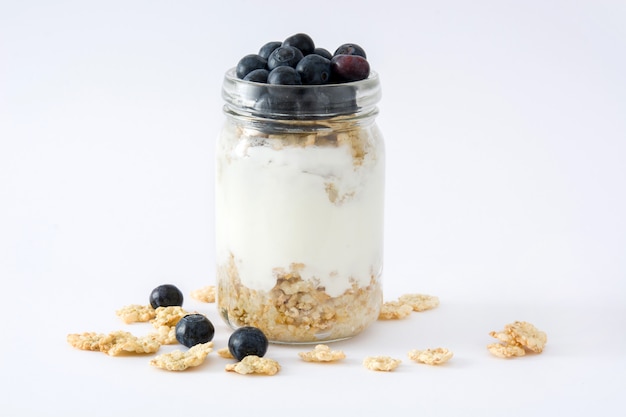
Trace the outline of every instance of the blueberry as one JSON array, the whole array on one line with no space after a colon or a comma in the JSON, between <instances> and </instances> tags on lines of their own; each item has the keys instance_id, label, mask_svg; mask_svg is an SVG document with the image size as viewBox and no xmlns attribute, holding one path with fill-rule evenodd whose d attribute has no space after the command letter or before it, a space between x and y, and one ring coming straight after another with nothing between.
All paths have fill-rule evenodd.
<instances>
[{"instance_id":1,"label":"blueberry","mask_svg":"<svg viewBox=\"0 0 626 417\"><path fill-rule=\"evenodd\" d=\"M280 66L289 66L294 68L297 64L303 57L303 53L297 48L290 46L282 46L275 49L270 55L267 61L267 66L270 71Z\"/></svg>"},{"instance_id":2,"label":"blueberry","mask_svg":"<svg viewBox=\"0 0 626 417\"><path fill-rule=\"evenodd\" d=\"M278 41L270 41L272 42L268 42L261 47L258 53L258 55L266 59L270 57L269 56L274 50L282 45L282 42Z\"/></svg>"},{"instance_id":3,"label":"blueberry","mask_svg":"<svg viewBox=\"0 0 626 417\"><path fill-rule=\"evenodd\" d=\"M366 54L363 48L356 44L352 43L347 43L339 46L333 55L356 55L364 57L362 58L367 58Z\"/></svg>"},{"instance_id":4,"label":"blueberry","mask_svg":"<svg viewBox=\"0 0 626 417\"><path fill-rule=\"evenodd\" d=\"M354 86L350 85L345 85L337 84L333 86L331 96L333 103L333 108L335 112L342 113L351 113L356 111L357 107L356 96L357 90Z\"/></svg>"},{"instance_id":5,"label":"blueberry","mask_svg":"<svg viewBox=\"0 0 626 417\"><path fill-rule=\"evenodd\" d=\"M310 36L306 34L302 33L297 33L287 38L283 41L282 46L292 46L299 49L305 56L310 54L314 52L315 47L314 42Z\"/></svg>"},{"instance_id":6,"label":"blueberry","mask_svg":"<svg viewBox=\"0 0 626 417\"><path fill-rule=\"evenodd\" d=\"M269 88L267 93L258 98L254 104L254 109L262 113L287 114L291 114L293 113L299 98L297 92L292 91L288 88L277 86L271 86L275 88Z\"/></svg>"},{"instance_id":7,"label":"blueberry","mask_svg":"<svg viewBox=\"0 0 626 417\"><path fill-rule=\"evenodd\" d=\"M228 348L233 357L240 361L245 357L251 355L255 355L261 357L265 356L268 346L268 339L260 329L250 326L246 326L237 329L232 333L228 341Z\"/></svg>"},{"instance_id":8,"label":"blueberry","mask_svg":"<svg viewBox=\"0 0 626 417\"><path fill-rule=\"evenodd\" d=\"M215 332L213 325L207 317L201 314L195 313L193 314L188 314L180 319L175 328L175 334L178 342L187 347L191 347L197 344L205 343L212 340Z\"/></svg>"},{"instance_id":9,"label":"blueberry","mask_svg":"<svg viewBox=\"0 0 626 417\"><path fill-rule=\"evenodd\" d=\"M236 70L236 74L238 78L242 79L249 73L254 70L259 69L267 69L267 59L260 56L256 54L249 54L240 59L237 65Z\"/></svg>"},{"instance_id":10,"label":"blueberry","mask_svg":"<svg viewBox=\"0 0 626 417\"><path fill-rule=\"evenodd\" d=\"M307 115L316 114L326 114L332 110L331 94L329 94L322 89L313 88L315 89L307 89L303 90L298 98L296 108L298 113Z\"/></svg>"},{"instance_id":11,"label":"blueberry","mask_svg":"<svg viewBox=\"0 0 626 417\"><path fill-rule=\"evenodd\" d=\"M364 57L357 55L335 55L331 60L331 74L334 82L346 82L362 80L368 77L370 72L370 67L368 62Z\"/></svg>"},{"instance_id":12,"label":"blueberry","mask_svg":"<svg viewBox=\"0 0 626 417\"><path fill-rule=\"evenodd\" d=\"M182 306L183 302L183 295L181 291L175 286L170 284L165 284L159 286L152 290L149 299L150 303L153 308L172 306Z\"/></svg>"},{"instance_id":13,"label":"blueberry","mask_svg":"<svg viewBox=\"0 0 626 417\"><path fill-rule=\"evenodd\" d=\"M302 84L316 84L314 85L324 84L328 82L330 78L330 60L319 55L311 54L306 56L297 63L296 70L301 77Z\"/></svg>"},{"instance_id":14,"label":"blueberry","mask_svg":"<svg viewBox=\"0 0 626 417\"><path fill-rule=\"evenodd\" d=\"M289 66L280 66L270 71L267 81L269 84L290 85L300 85L302 84L300 76L296 69Z\"/></svg>"},{"instance_id":15,"label":"blueberry","mask_svg":"<svg viewBox=\"0 0 626 417\"><path fill-rule=\"evenodd\" d=\"M324 57L330 60L332 57L333 56L327 49L323 48L315 48L313 53Z\"/></svg>"},{"instance_id":16,"label":"blueberry","mask_svg":"<svg viewBox=\"0 0 626 417\"><path fill-rule=\"evenodd\" d=\"M269 71L265 69L257 69L250 72L244 77L243 76L243 80L248 81L260 83L266 83L268 78Z\"/></svg>"}]
</instances>

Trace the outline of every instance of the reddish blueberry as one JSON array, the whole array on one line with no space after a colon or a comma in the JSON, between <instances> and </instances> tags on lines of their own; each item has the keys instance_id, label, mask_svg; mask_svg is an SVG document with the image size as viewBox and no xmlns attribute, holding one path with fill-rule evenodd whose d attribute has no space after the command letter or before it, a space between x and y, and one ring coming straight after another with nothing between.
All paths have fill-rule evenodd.
<instances>
[{"instance_id":1,"label":"reddish blueberry","mask_svg":"<svg viewBox=\"0 0 626 417\"><path fill-rule=\"evenodd\" d=\"M335 82L348 82L366 79L369 75L370 71L370 67L368 62L364 57L357 55L335 55L331 60L331 73L332 77Z\"/></svg>"}]
</instances>

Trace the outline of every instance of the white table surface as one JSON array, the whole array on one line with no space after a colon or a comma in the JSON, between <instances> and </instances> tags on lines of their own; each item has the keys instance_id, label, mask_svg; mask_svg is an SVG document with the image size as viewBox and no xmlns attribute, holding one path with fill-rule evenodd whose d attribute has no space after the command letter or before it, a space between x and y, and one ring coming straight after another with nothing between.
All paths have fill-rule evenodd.
<instances>
[{"instance_id":1,"label":"white table surface","mask_svg":"<svg viewBox=\"0 0 626 417\"><path fill-rule=\"evenodd\" d=\"M316 2L312 9L292 2L232 1L217 5L199 1L1 2L0 11L0 274L4 315L0 352L1 416L234 415L256 412L262 415L338 415L356 411L409 412L413 415L623 415L626 380L626 81L626 8L623 2ZM145 303L152 287L167 282L177 284L187 296L184 307L206 313L216 326L215 347L224 347L230 333L212 306L190 299L189 291L214 282L213 147L222 122L220 87L223 72L265 42L298 32L306 32L329 50L344 42L361 43L382 80L383 94L378 122L387 140L387 179L384 288L387 301L410 291L440 296L440 307L399 321L376 322L360 336L333 345L348 357L332 366L304 363L296 355L303 347L271 345L267 355L281 362L282 370L274 377L247 377L223 371L226 360L212 353L205 364L188 372L170 373L148 366L149 357L115 357L73 349L65 341L67 333L124 329L140 334L150 331L149 324L123 325L114 310L131 303ZM488 354L489 333L516 319L529 321L549 334L544 353L505 361ZM450 348L456 356L443 367L413 364L405 355L411 349L439 346ZM368 372L360 363L368 355L389 355L403 360L395 373Z\"/></svg>"}]
</instances>

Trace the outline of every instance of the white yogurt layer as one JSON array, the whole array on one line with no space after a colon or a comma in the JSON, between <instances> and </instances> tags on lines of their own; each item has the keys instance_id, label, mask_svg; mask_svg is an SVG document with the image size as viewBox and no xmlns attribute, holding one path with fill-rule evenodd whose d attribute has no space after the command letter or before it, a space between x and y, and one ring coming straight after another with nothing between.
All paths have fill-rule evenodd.
<instances>
[{"instance_id":1,"label":"white yogurt layer","mask_svg":"<svg viewBox=\"0 0 626 417\"><path fill-rule=\"evenodd\" d=\"M233 255L242 285L252 289L270 291L276 283L275 267L287 271L293 263L303 264L304 268L300 271L301 279L314 279L333 297L342 294L356 282L360 286L368 285L372 277L381 274L383 254L384 148L376 128L360 131L359 135L368 135L368 147L363 159L355 165L350 146L299 146L271 147L266 140L262 145L251 146L251 141L236 137L236 129L223 131L219 144L216 179L216 213L217 261L219 265L226 265Z\"/></svg>"}]
</instances>

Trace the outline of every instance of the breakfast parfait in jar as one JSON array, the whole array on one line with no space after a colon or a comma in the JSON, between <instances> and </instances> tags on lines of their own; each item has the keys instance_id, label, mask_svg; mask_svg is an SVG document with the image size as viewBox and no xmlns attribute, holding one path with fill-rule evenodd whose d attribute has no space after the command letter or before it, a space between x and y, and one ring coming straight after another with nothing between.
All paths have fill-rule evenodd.
<instances>
[{"instance_id":1,"label":"breakfast parfait in jar","mask_svg":"<svg viewBox=\"0 0 626 417\"><path fill-rule=\"evenodd\" d=\"M332 53L316 46L308 35L299 33L284 40L263 44L257 53L244 56L225 76L222 89L226 119L218 140L216 156L216 221L217 301L220 314L231 328L251 326L261 329L272 343L314 343L345 339L357 335L377 319L382 303L384 175L384 140L375 122L381 91L377 74L371 70L364 49L355 44L342 44Z\"/></svg>"}]
</instances>

